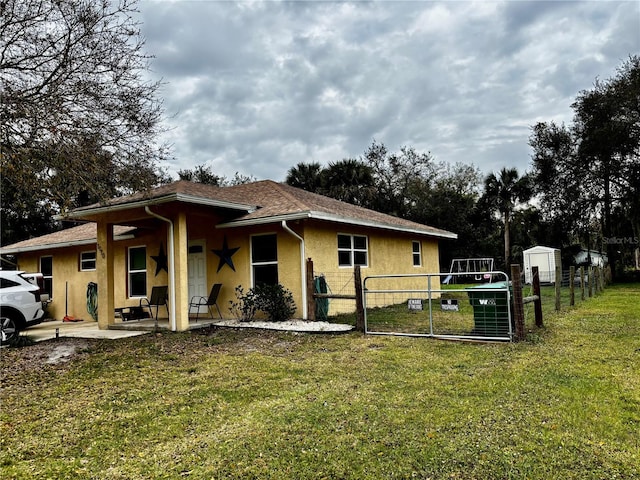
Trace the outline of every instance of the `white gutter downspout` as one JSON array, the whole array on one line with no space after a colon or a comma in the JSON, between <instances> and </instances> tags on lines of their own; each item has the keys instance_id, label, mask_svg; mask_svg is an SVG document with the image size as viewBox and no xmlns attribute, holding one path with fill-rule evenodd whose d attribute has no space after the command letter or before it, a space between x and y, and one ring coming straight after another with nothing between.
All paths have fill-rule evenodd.
<instances>
[{"instance_id":1,"label":"white gutter downspout","mask_svg":"<svg viewBox=\"0 0 640 480\"><path fill-rule=\"evenodd\" d=\"M176 323L176 309L175 278L175 269L174 271L175 261L174 234L174 224L170 219L163 217L149 209L149 206L145 206L145 210L148 214L169 224L169 237L168 242L169 264L169 286L170 316L169 320L170 326L170 330L175 332L177 330Z\"/></svg>"},{"instance_id":2,"label":"white gutter downspout","mask_svg":"<svg viewBox=\"0 0 640 480\"><path fill-rule=\"evenodd\" d=\"M304 239L296 233L290 228L288 226L285 220L282 220L282 228L300 241L300 252L301 280L302 304L303 319L308 320L307 311L307 299L306 276L305 251L305 246Z\"/></svg>"}]
</instances>

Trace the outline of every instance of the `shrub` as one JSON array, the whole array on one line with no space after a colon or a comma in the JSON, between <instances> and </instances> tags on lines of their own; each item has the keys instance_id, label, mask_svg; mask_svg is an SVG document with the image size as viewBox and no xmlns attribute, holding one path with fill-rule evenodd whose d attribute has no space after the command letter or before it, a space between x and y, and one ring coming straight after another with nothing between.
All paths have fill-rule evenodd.
<instances>
[{"instance_id":1,"label":"shrub","mask_svg":"<svg viewBox=\"0 0 640 480\"><path fill-rule=\"evenodd\" d=\"M279 284L273 285L263 285L257 286L254 290L256 294L258 309L262 311L266 314L269 321L285 321L290 319L295 312L295 304L292 293Z\"/></svg>"},{"instance_id":2,"label":"shrub","mask_svg":"<svg viewBox=\"0 0 640 480\"><path fill-rule=\"evenodd\" d=\"M235 289L236 301L230 300L230 311L239 321L251 321L254 317L257 309L256 296L254 289L250 289L246 294L239 284Z\"/></svg>"},{"instance_id":3,"label":"shrub","mask_svg":"<svg viewBox=\"0 0 640 480\"><path fill-rule=\"evenodd\" d=\"M268 321L285 321L290 319L296 311L292 293L279 284L274 285L260 285L250 289L245 293L241 285L235 288L236 301L230 301L230 310L236 318L242 321L251 321L258 310L262 311L267 317Z\"/></svg>"}]
</instances>

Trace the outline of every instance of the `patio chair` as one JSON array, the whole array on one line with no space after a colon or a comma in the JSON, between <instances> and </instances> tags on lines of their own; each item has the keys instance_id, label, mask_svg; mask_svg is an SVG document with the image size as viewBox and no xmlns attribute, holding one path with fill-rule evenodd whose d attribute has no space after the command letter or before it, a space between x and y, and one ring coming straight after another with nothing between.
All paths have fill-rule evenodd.
<instances>
[{"instance_id":1,"label":"patio chair","mask_svg":"<svg viewBox=\"0 0 640 480\"><path fill-rule=\"evenodd\" d=\"M196 307L196 323L199 317L200 307L206 306L212 319L214 318L213 311L213 306L217 309L220 319L222 319L221 312L217 303L217 299L223 284L217 283L212 286L212 288L208 297L200 296L195 296L191 298L189 305L189 316L193 307Z\"/></svg>"},{"instance_id":2,"label":"patio chair","mask_svg":"<svg viewBox=\"0 0 640 480\"><path fill-rule=\"evenodd\" d=\"M151 295L149 299L145 298L140 299L140 308L148 308L151 318L154 318L157 324L158 316L158 310L160 306L164 305L167 311L167 316L169 316L168 303L168 293L167 295L168 286L153 286L152 289ZM152 307L155 307L155 317L153 312Z\"/></svg>"}]
</instances>

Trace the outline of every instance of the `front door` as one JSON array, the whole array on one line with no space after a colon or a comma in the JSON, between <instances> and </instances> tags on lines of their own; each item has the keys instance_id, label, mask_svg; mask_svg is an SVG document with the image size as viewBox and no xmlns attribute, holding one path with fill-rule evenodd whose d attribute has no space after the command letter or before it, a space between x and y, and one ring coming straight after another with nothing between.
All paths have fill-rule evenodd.
<instances>
[{"instance_id":1,"label":"front door","mask_svg":"<svg viewBox=\"0 0 640 480\"><path fill-rule=\"evenodd\" d=\"M190 301L194 297L208 297L209 293L208 291L206 265L206 244L205 240L189 241L188 254L188 292ZM207 313L207 306L200 307L200 313ZM190 310L191 315L196 313L196 309L194 308Z\"/></svg>"}]
</instances>

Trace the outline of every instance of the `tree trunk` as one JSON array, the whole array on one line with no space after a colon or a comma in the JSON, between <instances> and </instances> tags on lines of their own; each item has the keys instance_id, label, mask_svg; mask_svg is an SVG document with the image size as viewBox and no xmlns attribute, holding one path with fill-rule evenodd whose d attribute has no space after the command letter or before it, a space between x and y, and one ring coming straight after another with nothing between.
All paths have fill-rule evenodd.
<instances>
[{"instance_id":1,"label":"tree trunk","mask_svg":"<svg viewBox=\"0 0 640 480\"><path fill-rule=\"evenodd\" d=\"M617 252L615 246L610 239L612 236L611 213L612 206L610 186L611 182L611 172L609 166L610 159L604 159L600 161L604 166L603 172L604 188L604 230L603 235L607 241L607 250L608 260L611 267L612 281L615 281L617 267L616 262Z\"/></svg>"}]
</instances>

